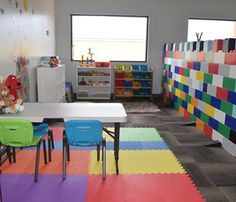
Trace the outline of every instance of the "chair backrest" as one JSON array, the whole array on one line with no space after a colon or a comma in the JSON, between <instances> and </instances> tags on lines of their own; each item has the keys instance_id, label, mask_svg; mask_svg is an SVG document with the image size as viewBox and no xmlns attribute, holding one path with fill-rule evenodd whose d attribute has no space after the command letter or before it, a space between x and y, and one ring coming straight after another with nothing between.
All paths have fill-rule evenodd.
<instances>
[{"instance_id":1,"label":"chair backrest","mask_svg":"<svg viewBox=\"0 0 236 202\"><path fill-rule=\"evenodd\" d=\"M68 141L69 144L72 145L84 146L97 145L102 143L102 135L103 127L101 122L97 120L70 120L65 123L65 128Z\"/></svg>"},{"instance_id":2,"label":"chair backrest","mask_svg":"<svg viewBox=\"0 0 236 202\"><path fill-rule=\"evenodd\" d=\"M6 119L2 120L0 120L0 141L2 145L17 147L24 147L29 145L32 143L34 136L33 131L33 127L31 122L26 120Z\"/></svg>"}]
</instances>

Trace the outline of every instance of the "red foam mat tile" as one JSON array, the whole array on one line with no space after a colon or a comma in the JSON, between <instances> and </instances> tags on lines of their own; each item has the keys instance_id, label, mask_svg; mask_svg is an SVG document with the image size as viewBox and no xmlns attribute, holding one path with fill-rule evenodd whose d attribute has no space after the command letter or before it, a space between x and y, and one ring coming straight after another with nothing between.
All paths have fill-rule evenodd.
<instances>
[{"instance_id":1,"label":"red foam mat tile","mask_svg":"<svg viewBox=\"0 0 236 202\"><path fill-rule=\"evenodd\" d=\"M205 201L201 194L190 179L186 174L157 174L153 175L118 175L120 176L112 175L108 175L105 181L101 179L101 175L95 175L89 176L88 183L88 191L86 197L86 202L106 202L110 201L115 202L201 202Z\"/></svg>"}]
</instances>

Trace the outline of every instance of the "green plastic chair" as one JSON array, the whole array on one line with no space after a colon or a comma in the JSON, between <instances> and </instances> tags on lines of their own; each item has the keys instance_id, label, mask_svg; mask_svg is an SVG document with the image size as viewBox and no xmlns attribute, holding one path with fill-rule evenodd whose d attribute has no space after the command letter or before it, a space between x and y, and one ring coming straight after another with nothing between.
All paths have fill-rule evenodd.
<instances>
[{"instance_id":1,"label":"green plastic chair","mask_svg":"<svg viewBox=\"0 0 236 202\"><path fill-rule=\"evenodd\" d=\"M36 153L35 172L34 181L37 182L38 180L39 163L40 157L40 150L41 142L43 142L44 159L44 163L47 164L46 142L45 141L42 136L35 136L33 126L31 122L26 120L8 119L2 119L4 120L0 120L0 146L4 146L8 148L13 148L14 152L8 152L9 161L11 164L11 156L13 156L13 162L17 161L15 160L15 148L37 147Z\"/></svg>"}]
</instances>

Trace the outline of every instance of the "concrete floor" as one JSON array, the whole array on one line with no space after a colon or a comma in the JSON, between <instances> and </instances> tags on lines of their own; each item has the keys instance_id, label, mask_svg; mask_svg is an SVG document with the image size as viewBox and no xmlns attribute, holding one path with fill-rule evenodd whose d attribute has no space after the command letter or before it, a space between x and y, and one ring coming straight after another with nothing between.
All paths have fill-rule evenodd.
<instances>
[{"instance_id":1,"label":"concrete floor","mask_svg":"<svg viewBox=\"0 0 236 202\"><path fill-rule=\"evenodd\" d=\"M203 134L200 130L193 126L182 126L182 124L189 122L172 108L161 107L157 104L161 111L156 113L128 113L128 122L122 125L122 127L155 127L159 132L163 138L168 144L179 160L187 172L191 177L200 191L208 202L236 202L236 158L232 156L221 147L207 147L206 145L213 143L208 137Z\"/></svg>"}]
</instances>

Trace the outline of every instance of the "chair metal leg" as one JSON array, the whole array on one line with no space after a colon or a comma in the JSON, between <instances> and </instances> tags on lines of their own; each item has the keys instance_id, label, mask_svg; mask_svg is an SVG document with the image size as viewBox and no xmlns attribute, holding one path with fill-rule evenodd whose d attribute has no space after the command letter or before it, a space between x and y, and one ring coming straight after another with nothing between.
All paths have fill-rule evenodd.
<instances>
[{"instance_id":1,"label":"chair metal leg","mask_svg":"<svg viewBox=\"0 0 236 202\"><path fill-rule=\"evenodd\" d=\"M55 148L54 143L54 139L52 130L51 128L48 132L51 139L51 148L54 149Z\"/></svg>"},{"instance_id":2,"label":"chair metal leg","mask_svg":"<svg viewBox=\"0 0 236 202\"><path fill-rule=\"evenodd\" d=\"M10 164L12 164L12 158L11 147L7 147L7 150L6 148L8 159Z\"/></svg>"},{"instance_id":3,"label":"chair metal leg","mask_svg":"<svg viewBox=\"0 0 236 202\"><path fill-rule=\"evenodd\" d=\"M66 156L67 158L66 152L67 154L66 149L66 145L64 137L63 139L63 154L62 152L63 156L63 162L62 175L62 179L65 180L66 178Z\"/></svg>"},{"instance_id":4,"label":"chair metal leg","mask_svg":"<svg viewBox=\"0 0 236 202\"><path fill-rule=\"evenodd\" d=\"M106 142L107 141L103 140L102 149L102 178L105 179L106 179Z\"/></svg>"},{"instance_id":5,"label":"chair metal leg","mask_svg":"<svg viewBox=\"0 0 236 202\"><path fill-rule=\"evenodd\" d=\"M17 162L16 161L16 154L15 149L16 148L12 147L12 151L13 159L13 163Z\"/></svg>"},{"instance_id":6,"label":"chair metal leg","mask_svg":"<svg viewBox=\"0 0 236 202\"><path fill-rule=\"evenodd\" d=\"M100 161L100 145L97 145L97 161Z\"/></svg>"},{"instance_id":7,"label":"chair metal leg","mask_svg":"<svg viewBox=\"0 0 236 202\"><path fill-rule=\"evenodd\" d=\"M66 145L66 149L67 155L67 161L70 161L70 147L67 143Z\"/></svg>"},{"instance_id":8,"label":"chair metal leg","mask_svg":"<svg viewBox=\"0 0 236 202\"><path fill-rule=\"evenodd\" d=\"M46 143L45 139L42 140L43 144L43 148L44 158L44 163L47 164L47 154L46 147Z\"/></svg>"},{"instance_id":9,"label":"chair metal leg","mask_svg":"<svg viewBox=\"0 0 236 202\"><path fill-rule=\"evenodd\" d=\"M38 180L38 174L39 168L40 154L40 149L41 141L40 141L37 146L36 156L35 171L34 181L37 182Z\"/></svg>"},{"instance_id":10,"label":"chair metal leg","mask_svg":"<svg viewBox=\"0 0 236 202\"><path fill-rule=\"evenodd\" d=\"M48 136L48 154L49 162L51 162L52 154L51 156L52 151L52 147L51 149L52 144L51 146L51 141L52 141L50 136Z\"/></svg>"}]
</instances>

